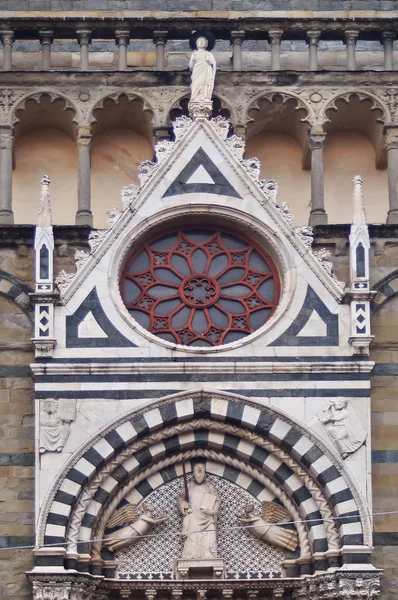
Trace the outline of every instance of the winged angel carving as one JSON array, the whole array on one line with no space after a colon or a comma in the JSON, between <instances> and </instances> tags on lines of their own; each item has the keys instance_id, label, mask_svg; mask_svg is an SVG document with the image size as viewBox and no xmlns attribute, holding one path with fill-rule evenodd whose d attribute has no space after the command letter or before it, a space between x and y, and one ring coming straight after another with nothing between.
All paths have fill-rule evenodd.
<instances>
[{"instance_id":1,"label":"winged angel carving","mask_svg":"<svg viewBox=\"0 0 398 600\"><path fill-rule=\"evenodd\" d=\"M273 545L279 548L294 551L298 545L298 536L296 530L288 529L275 524L284 522L291 521L291 514L281 506L273 502L262 502L262 510L261 515L254 514L254 506L251 502L245 505L245 513L241 516L237 515L237 519L243 524L248 525L248 531L256 537Z\"/></svg>"},{"instance_id":2,"label":"winged angel carving","mask_svg":"<svg viewBox=\"0 0 398 600\"><path fill-rule=\"evenodd\" d=\"M165 514L156 518L153 515L153 506L148 502L143 505L144 512L138 516L136 505L128 504L117 510L107 524L107 529L112 529L117 527L121 528L105 537L104 545L111 551L118 551L134 543L147 534L154 525L167 520L169 515Z\"/></svg>"}]
</instances>

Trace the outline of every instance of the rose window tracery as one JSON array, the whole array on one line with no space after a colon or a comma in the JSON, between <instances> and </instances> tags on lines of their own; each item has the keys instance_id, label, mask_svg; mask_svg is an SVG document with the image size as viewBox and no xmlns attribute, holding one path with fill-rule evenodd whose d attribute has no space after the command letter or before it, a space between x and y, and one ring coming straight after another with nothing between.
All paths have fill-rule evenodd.
<instances>
[{"instance_id":1,"label":"rose window tracery","mask_svg":"<svg viewBox=\"0 0 398 600\"><path fill-rule=\"evenodd\" d=\"M276 268L269 256L243 237L223 231L211 229L187 229L162 235L141 247L126 264L121 279L121 292L124 302L132 317L143 327L160 338L177 344L202 346L217 346L241 339L259 329L273 313L279 299L279 280Z\"/></svg>"}]
</instances>

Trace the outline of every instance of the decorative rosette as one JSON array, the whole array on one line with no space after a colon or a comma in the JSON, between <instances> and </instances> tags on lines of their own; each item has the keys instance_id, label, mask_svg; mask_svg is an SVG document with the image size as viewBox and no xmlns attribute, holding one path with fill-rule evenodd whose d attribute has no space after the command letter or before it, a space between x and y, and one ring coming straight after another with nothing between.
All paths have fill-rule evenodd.
<instances>
[{"instance_id":1,"label":"decorative rosette","mask_svg":"<svg viewBox=\"0 0 398 600\"><path fill-rule=\"evenodd\" d=\"M279 299L279 279L275 266L269 257L261 250L242 238L227 232L208 229L189 229L170 233L153 240L138 250L126 264L121 278L121 293L126 306L133 318L143 327L160 338L178 344L210 347L229 343L243 338L260 328L272 316Z\"/></svg>"}]
</instances>

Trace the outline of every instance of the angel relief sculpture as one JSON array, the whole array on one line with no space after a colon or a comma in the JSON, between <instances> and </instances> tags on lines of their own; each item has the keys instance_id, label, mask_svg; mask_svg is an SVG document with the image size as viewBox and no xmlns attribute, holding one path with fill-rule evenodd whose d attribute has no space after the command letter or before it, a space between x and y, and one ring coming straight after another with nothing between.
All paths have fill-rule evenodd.
<instances>
[{"instance_id":1,"label":"angel relief sculpture","mask_svg":"<svg viewBox=\"0 0 398 600\"><path fill-rule=\"evenodd\" d=\"M248 532L263 541L282 549L292 551L296 550L298 543L298 536L296 530L292 530L275 524L278 523L291 521L291 515L281 506L273 502L263 502L261 515L254 514L254 506L251 502L245 505L245 513L241 516L237 515L237 519L244 525L248 525Z\"/></svg>"},{"instance_id":2,"label":"angel relief sculpture","mask_svg":"<svg viewBox=\"0 0 398 600\"><path fill-rule=\"evenodd\" d=\"M143 505L144 512L138 516L136 505L128 504L117 510L107 524L107 529L122 527L106 536L104 544L106 548L113 552L118 551L133 544L146 535L155 524L163 522L168 519L168 515L164 514L158 517L153 516L154 507L148 502Z\"/></svg>"}]
</instances>

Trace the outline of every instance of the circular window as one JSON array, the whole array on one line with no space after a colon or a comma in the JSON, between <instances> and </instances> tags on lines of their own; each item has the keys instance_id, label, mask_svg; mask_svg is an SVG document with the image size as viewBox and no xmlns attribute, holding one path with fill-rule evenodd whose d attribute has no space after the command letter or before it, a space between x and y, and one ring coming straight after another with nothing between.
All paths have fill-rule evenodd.
<instances>
[{"instance_id":1,"label":"circular window","mask_svg":"<svg viewBox=\"0 0 398 600\"><path fill-rule=\"evenodd\" d=\"M207 229L184 229L153 239L138 250L127 262L121 277L121 292L123 300L131 316L143 327L160 338L177 344L200 346L216 346L242 339L260 328L274 312L279 298L279 281L276 269L269 256L242 237L223 231Z\"/></svg>"}]
</instances>

